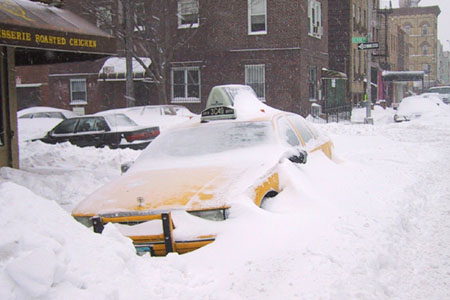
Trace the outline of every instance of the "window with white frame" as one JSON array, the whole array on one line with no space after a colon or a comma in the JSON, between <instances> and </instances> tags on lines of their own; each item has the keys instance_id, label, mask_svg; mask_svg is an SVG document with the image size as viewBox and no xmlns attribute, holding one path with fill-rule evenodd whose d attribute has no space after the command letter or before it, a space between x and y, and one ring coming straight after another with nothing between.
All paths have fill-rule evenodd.
<instances>
[{"instance_id":1,"label":"window with white frame","mask_svg":"<svg viewBox=\"0 0 450 300\"><path fill-rule=\"evenodd\" d=\"M323 34L322 19L322 15L321 4L319 1L315 0L308 0L308 7L309 29L309 35L317 38L321 38Z\"/></svg>"},{"instance_id":2,"label":"window with white frame","mask_svg":"<svg viewBox=\"0 0 450 300\"><path fill-rule=\"evenodd\" d=\"M256 93L259 100L265 102L265 65L263 64L259 64L257 65L245 65L245 84L251 86Z\"/></svg>"},{"instance_id":3,"label":"window with white frame","mask_svg":"<svg viewBox=\"0 0 450 300\"><path fill-rule=\"evenodd\" d=\"M197 0L179 0L178 3L178 28L197 28L199 25L199 4Z\"/></svg>"},{"instance_id":4,"label":"window with white frame","mask_svg":"<svg viewBox=\"0 0 450 300\"><path fill-rule=\"evenodd\" d=\"M113 27L112 20L112 10L111 5L107 5L103 6L100 6L96 8L96 23L97 27L111 34L112 34L112 25Z\"/></svg>"},{"instance_id":5,"label":"window with white frame","mask_svg":"<svg viewBox=\"0 0 450 300\"><path fill-rule=\"evenodd\" d=\"M87 96L86 79L72 79L71 78L70 83L71 104L86 104L87 102Z\"/></svg>"},{"instance_id":6,"label":"window with white frame","mask_svg":"<svg viewBox=\"0 0 450 300\"><path fill-rule=\"evenodd\" d=\"M267 15L266 0L248 0L248 30L249 34L267 34Z\"/></svg>"},{"instance_id":7,"label":"window with white frame","mask_svg":"<svg viewBox=\"0 0 450 300\"><path fill-rule=\"evenodd\" d=\"M173 68L171 72L172 88L172 103L197 103L201 101L200 96L200 71L198 67L186 67L182 68Z\"/></svg>"}]
</instances>

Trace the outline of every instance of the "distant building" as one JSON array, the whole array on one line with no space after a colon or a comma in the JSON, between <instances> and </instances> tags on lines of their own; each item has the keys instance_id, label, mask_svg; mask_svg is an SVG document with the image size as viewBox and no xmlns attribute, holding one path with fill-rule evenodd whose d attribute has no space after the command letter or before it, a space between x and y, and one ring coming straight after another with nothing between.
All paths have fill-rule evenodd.
<instances>
[{"instance_id":1,"label":"distant building","mask_svg":"<svg viewBox=\"0 0 450 300\"><path fill-rule=\"evenodd\" d=\"M389 18L390 29L394 26L400 26L408 35L409 57L409 70L414 71L425 71L425 86L430 87L438 84L438 64L439 56L437 29L438 17L441 11L438 6L431 6L429 7L410 7L394 9Z\"/></svg>"},{"instance_id":2,"label":"distant building","mask_svg":"<svg viewBox=\"0 0 450 300\"><path fill-rule=\"evenodd\" d=\"M450 70L449 71L450 57L450 52L448 51L444 51L442 45L439 41L439 51L438 78L438 82L441 84L446 85L450 85L450 78L449 74Z\"/></svg>"}]
</instances>

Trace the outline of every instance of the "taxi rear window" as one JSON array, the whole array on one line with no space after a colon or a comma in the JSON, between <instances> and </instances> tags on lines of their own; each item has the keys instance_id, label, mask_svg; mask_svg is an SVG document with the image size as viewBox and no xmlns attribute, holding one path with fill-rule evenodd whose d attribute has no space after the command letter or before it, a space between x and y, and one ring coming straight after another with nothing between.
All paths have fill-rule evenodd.
<instances>
[{"instance_id":1,"label":"taxi rear window","mask_svg":"<svg viewBox=\"0 0 450 300\"><path fill-rule=\"evenodd\" d=\"M172 131L158 137L145 151L142 156L151 157L156 157L165 155L176 156L191 156L218 153L226 151L257 146L270 143L275 140L271 122L261 121L263 122L241 122L208 124L198 127Z\"/></svg>"}]
</instances>

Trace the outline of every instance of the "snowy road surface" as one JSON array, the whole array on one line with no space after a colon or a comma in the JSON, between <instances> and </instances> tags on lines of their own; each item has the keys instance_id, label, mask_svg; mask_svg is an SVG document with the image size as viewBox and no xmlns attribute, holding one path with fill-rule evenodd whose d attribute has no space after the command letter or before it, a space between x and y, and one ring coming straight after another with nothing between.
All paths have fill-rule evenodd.
<instances>
[{"instance_id":1,"label":"snowy road surface","mask_svg":"<svg viewBox=\"0 0 450 300\"><path fill-rule=\"evenodd\" d=\"M164 258L136 257L130 241L120 236L113 226L107 226L104 235L96 235L73 220L69 213L72 206L98 187L119 175L119 163L134 159L140 152L132 150L82 149L67 145L46 145L38 142L21 144L21 170L0 168L0 299L315 299L450 299L450 116L443 116L398 124L386 122L370 125L329 124L319 126L335 141L336 161L330 161L320 154L311 155L307 164L299 167L286 161L280 165L281 178L285 188L268 206L268 212L243 202L241 206L232 208L231 218L224 222L223 229L213 244L186 255L172 254Z\"/></svg>"}]
</instances>

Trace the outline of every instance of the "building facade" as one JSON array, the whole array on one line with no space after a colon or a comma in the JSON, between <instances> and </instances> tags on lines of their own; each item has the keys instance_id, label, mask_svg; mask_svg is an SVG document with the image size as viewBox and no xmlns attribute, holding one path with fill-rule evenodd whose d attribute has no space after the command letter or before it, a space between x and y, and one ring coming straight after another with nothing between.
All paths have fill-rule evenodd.
<instances>
[{"instance_id":1,"label":"building facade","mask_svg":"<svg viewBox=\"0 0 450 300\"><path fill-rule=\"evenodd\" d=\"M328 0L289 0L285 1L249 0L212 1L202 0L169 0L160 9L159 16L166 15L164 31L167 43L174 45L176 37L189 36L186 43L177 45L176 49L164 63L165 67L161 72L166 99L161 99L161 91L156 88L155 80L145 75L141 78L134 78L136 105L168 103L182 104L198 114L204 107L210 90L213 86L223 84L246 84L252 86L261 100L274 107L306 115L310 113L312 104L320 103L322 69L328 69ZM35 82L29 82L23 70L18 86L23 90L31 85L48 86L48 91L40 93L40 105L48 105L66 108L71 107L85 113L91 113L101 110L126 106L125 93L125 77L108 68L113 75L103 73L105 60L100 60L92 63L52 66ZM127 22L119 0L96 1L96 14L91 13L77 1L64 1L65 7L87 18L95 18L98 26L113 33ZM134 3L135 12L141 11L154 12L156 8L146 1ZM145 23L140 24L136 16L133 20L134 32L145 29L142 34L148 33ZM158 63L156 56L142 48L140 55L153 57L154 65ZM124 40L119 42L119 54L126 55ZM365 16L362 10L358 26L362 29ZM359 72L363 74L362 63ZM138 37L135 42L139 45Z\"/></svg>"},{"instance_id":2,"label":"building facade","mask_svg":"<svg viewBox=\"0 0 450 300\"><path fill-rule=\"evenodd\" d=\"M431 6L429 7L410 7L394 9L389 18L389 23L393 26L400 26L408 35L409 57L409 65L408 69L411 71L425 71L425 87L430 87L438 84L438 65L439 55L437 31L437 23L440 10L438 6Z\"/></svg>"}]
</instances>

